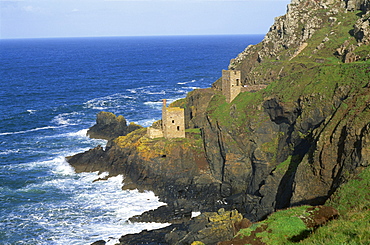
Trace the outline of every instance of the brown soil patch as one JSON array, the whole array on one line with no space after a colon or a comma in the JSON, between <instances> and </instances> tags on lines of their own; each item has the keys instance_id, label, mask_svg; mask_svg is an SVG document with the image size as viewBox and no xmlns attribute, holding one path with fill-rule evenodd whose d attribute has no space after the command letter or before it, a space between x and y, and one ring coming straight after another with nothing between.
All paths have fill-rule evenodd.
<instances>
[{"instance_id":1,"label":"brown soil patch","mask_svg":"<svg viewBox=\"0 0 370 245\"><path fill-rule=\"evenodd\" d=\"M336 218L339 214L337 210L331 207L327 206L317 206L315 207L309 208L307 211L312 213L309 217L301 218L309 228L316 228L325 224L329 221Z\"/></svg>"},{"instance_id":2,"label":"brown soil patch","mask_svg":"<svg viewBox=\"0 0 370 245\"><path fill-rule=\"evenodd\" d=\"M261 238L256 236L257 233L260 233L266 231L267 227L267 225L263 225L259 227L254 231L252 231L250 236L243 236L245 237L240 236L236 237L229 241L226 241L217 243L217 245L243 245L247 244L256 245L266 245L266 243L262 242L262 240Z\"/></svg>"}]
</instances>

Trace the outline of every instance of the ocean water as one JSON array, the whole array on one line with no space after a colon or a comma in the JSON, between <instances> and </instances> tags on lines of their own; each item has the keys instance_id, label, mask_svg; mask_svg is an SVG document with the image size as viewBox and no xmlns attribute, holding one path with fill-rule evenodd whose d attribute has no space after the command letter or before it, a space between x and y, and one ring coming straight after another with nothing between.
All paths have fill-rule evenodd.
<instances>
[{"instance_id":1,"label":"ocean water","mask_svg":"<svg viewBox=\"0 0 370 245\"><path fill-rule=\"evenodd\" d=\"M142 223L128 223L129 217L163 205L152 192L121 191L123 176L113 177L106 181L92 181L108 173L84 173L76 174L63 157L81 152L100 144L105 145L105 141L86 138L87 129L95 123L96 114L103 110L122 115L130 122L135 122L147 127L161 117L161 99L165 98L171 101L185 97L187 92L197 88L207 88L221 76L221 69L227 69L230 59L234 57L250 44L256 44L264 37L260 35L241 35L237 36L198 36L87 38L35 39L0 40L0 244L89 244L97 240L103 239L113 245L121 235L162 227L168 224Z\"/></svg>"}]
</instances>

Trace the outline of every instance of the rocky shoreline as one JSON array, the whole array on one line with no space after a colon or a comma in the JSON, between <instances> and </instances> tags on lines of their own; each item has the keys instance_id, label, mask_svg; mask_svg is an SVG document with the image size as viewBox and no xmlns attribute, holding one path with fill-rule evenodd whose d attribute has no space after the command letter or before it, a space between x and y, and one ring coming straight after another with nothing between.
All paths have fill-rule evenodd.
<instances>
[{"instance_id":1,"label":"rocky shoreline","mask_svg":"<svg viewBox=\"0 0 370 245\"><path fill-rule=\"evenodd\" d=\"M370 165L370 68L369 64L370 22L370 4L368 0L321 1L293 0L285 16L278 17L263 41L259 44L249 47L230 63L229 69L241 71L241 84L261 89L243 92L230 102L226 102L222 90L222 78L215 82L211 88L194 90L185 98L169 105L184 108L186 133L186 138L148 138L145 128L132 124L128 125L123 117L104 112L98 114L97 124L87 133L92 137L108 139L105 149L100 146L66 159L77 172L92 171L109 172L110 176L121 174L125 176L123 189L152 190L167 205L132 218L132 222L169 222L173 225L159 230L123 236L119 244L190 244L197 241L212 244L232 239L239 229L261 220L278 210L310 204L317 211L335 193L340 186ZM323 224L337 215L336 211L324 208L330 215L316 219ZM202 212L200 216L191 219L191 212ZM311 228L302 233L312 232ZM298 236L292 240L304 237Z\"/></svg>"}]
</instances>

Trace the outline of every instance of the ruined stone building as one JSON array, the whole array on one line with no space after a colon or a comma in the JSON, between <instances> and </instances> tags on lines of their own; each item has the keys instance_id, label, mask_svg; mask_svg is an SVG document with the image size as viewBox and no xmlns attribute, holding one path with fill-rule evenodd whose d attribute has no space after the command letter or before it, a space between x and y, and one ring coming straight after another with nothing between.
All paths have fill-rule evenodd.
<instances>
[{"instance_id":1,"label":"ruined stone building","mask_svg":"<svg viewBox=\"0 0 370 245\"><path fill-rule=\"evenodd\" d=\"M146 130L149 138L155 138L164 137L168 139L175 138L185 138L185 122L184 109L177 107L167 107L165 99L164 98L162 109L162 124L150 127Z\"/></svg>"},{"instance_id":2,"label":"ruined stone building","mask_svg":"<svg viewBox=\"0 0 370 245\"><path fill-rule=\"evenodd\" d=\"M242 87L241 80L241 71L235 70L223 70L222 73L222 92L223 94L226 98L227 103L229 103L234 100L234 98L241 92L243 85Z\"/></svg>"},{"instance_id":3,"label":"ruined stone building","mask_svg":"<svg viewBox=\"0 0 370 245\"><path fill-rule=\"evenodd\" d=\"M148 137L152 139L156 138L160 138L163 137L163 132L162 127L160 124L159 127L153 126L147 128L147 133Z\"/></svg>"},{"instance_id":4,"label":"ruined stone building","mask_svg":"<svg viewBox=\"0 0 370 245\"><path fill-rule=\"evenodd\" d=\"M265 84L247 85L243 85L241 81L241 71L237 70L223 70L222 73L222 88L221 86L222 93L226 98L226 102L229 103L233 101L238 95L239 93L244 92L254 92L258 91L267 87L267 85Z\"/></svg>"}]
</instances>

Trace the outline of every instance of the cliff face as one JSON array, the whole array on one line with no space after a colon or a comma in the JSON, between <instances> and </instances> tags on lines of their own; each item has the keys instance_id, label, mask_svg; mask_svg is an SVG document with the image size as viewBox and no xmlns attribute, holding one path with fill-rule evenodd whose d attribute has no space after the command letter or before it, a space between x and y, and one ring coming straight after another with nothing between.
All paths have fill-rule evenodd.
<instances>
[{"instance_id":1,"label":"cliff face","mask_svg":"<svg viewBox=\"0 0 370 245\"><path fill-rule=\"evenodd\" d=\"M369 1L292 1L285 16L278 17L262 42L254 46L250 46L235 59L231 60L229 68L242 71L244 84L270 84L266 89L253 93L243 92L230 104L225 103L223 96L217 91L221 88L219 79L213 86L215 91L202 117L196 119L201 127L207 159L214 177L222 182L221 189L226 200L231 206L243 211L252 220L259 219L272 211L293 205L306 204L321 204L352 174L369 164L368 144L370 119L369 110L370 53L369 40ZM194 96L190 94L187 100L194 104Z\"/></svg>"},{"instance_id":2,"label":"cliff face","mask_svg":"<svg viewBox=\"0 0 370 245\"><path fill-rule=\"evenodd\" d=\"M230 103L226 103L225 98L220 91L220 79L213 84L213 88L193 91L185 99L175 102L176 106L185 107L187 138L175 140L157 139L150 140L145 135L145 130L139 129L125 136L110 140L106 149L97 148L70 158L69 162L79 171L108 171L112 174L125 174L126 188L135 187L154 190L164 201L189 200L193 210L216 209L220 207L235 208L252 220L259 220L277 209L304 204L318 205L323 203L334 191L352 176L370 164L370 0L314 0L293 0L286 15L278 17L262 42L254 46L250 46L230 63L229 69L241 70L244 85L266 84L268 88L253 92L242 92Z\"/></svg>"}]
</instances>

